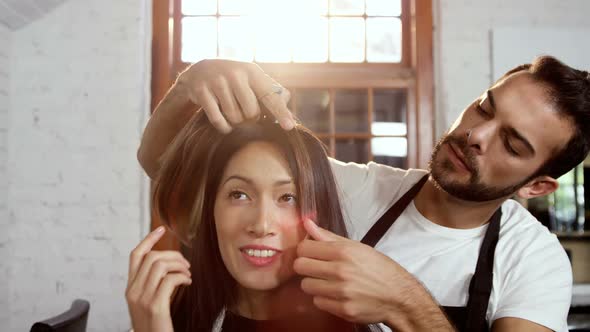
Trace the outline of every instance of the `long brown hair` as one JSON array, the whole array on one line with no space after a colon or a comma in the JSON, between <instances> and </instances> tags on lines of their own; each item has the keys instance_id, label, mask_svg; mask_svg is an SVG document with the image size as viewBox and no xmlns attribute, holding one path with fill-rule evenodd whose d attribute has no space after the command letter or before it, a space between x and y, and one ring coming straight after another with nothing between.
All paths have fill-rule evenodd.
<instances>
[{"instance_id":1,"label":"long brown hair","mask_svg":"<svg viewBox=\"0 0 590 332\"><path fill-rule=\"evenodd\" d=\"M227 135L219 134L201 110L183 128L161 159L161 168L155 181L153 204L158 215L179 237L185 246L185 254L191 263L192 285L180 289L173 300L172 313L175 331L211 330L217 318L224 308L233 306L237 300L236 282L227 271L219 251L213 212L216 194L224 169L233 155L248 144L257 141L270 142L279 148L287 161L297 189L298 207L301 216L310 216L318 222L320 226L342 236L346 236L346 229L339 202L337 189L324 146L311 132L299 125L290 131L285 131L268 118L240 125Z\"/></svg>"}]
</instances>

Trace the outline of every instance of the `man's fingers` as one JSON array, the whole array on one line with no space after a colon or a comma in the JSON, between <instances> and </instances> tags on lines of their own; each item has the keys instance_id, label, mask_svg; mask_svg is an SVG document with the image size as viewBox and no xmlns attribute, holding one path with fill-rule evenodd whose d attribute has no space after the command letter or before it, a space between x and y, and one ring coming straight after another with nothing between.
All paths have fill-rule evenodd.
<instances>
[{"instance_id":1,"label":"man's fingers","mask_svg":"<svg viewBox=\"0 0 590 332\"><path fill-rule=\"evenodd\" d=\"M340 242L324 242L306 239L300 242L297 246L296 252L298 257L303 257L320 260L321 261L338 261L344 259L344 254Z\"/></svg>"},{"instance_id":2,"label":"man's fingers","mask_svg":"<svg viewBox=\"0 0 590 332\"><path fill-rule=\"evenodd\" d=\"M153 247L159 240L165 232L165 228L162 226L160 226L146 236L130 254L130 259L128 276L128 285L134 280L140 267L145 255L150 252Z\"/></svg>"},{"instance_id":3,"label":"man's fingers","mask_svg":"<svg viewBox=\"0 0 590 332\"><path fill-rule=\"evenodd\" d=\"M304 218L303 223L304 227L307 232L314 240L321 241L337 241L345 239L345 238L339 236L333 233L318 226L315 222L308 218Z\"/></svg>"},{"instance_id":4,"label":"man's fingers","mask_svg":"<svg viewBox=\"0 0 590 332\"><path fill-rule=\"evenodd\" d=\"M262 103L268 110L279 122L282 128L286 130L291 130L295 125L295 121L290 110L288 108L286 103L278 93L272 92L268 94L259 99Z\"/></svg>"},{"instance_id":5,"label":"man's fingers","mask_svg":"<svg viewBox=\"0 0 590 332\"><path fill-rule=\"evenodd\" d=\"M334 281L318 279L314 278L304 278L301 282L301 289L307 294L316 297L324 297L329 298L335 300L343 300L347 299L345 293L339 283Z\"/></svg>"},{"instance_id":6,"label":"man's fingers","mask_svg":"<svg viewBox=\"0 0 590 332\"><path fill-rule=\"evenodd\" d=\"M198 94L199 103L205 112L208 119L213 126L222 133L226 134L233 130L231 126L222 114L218 104L217 100L214 96L208 89L204 89Z\"/></svg>"},{"instance_id":7,"label":"man's fingers","mask_svg":"<svg viewBox=\"0 0 590 332\"><path fill-rule=\"evenodd\" d=\"M319 309L328 312L345 320L351 321L351 319L355 316L352 308L349 303L344 303L341 301L327 297L315 296L313 300L314 305Z\"/></svg>"},{"instance_id":8,"label":"man's fingers","mask_svg":"<svg viewBox=\"0 0 590 332\"><path fill-rule=\"evenodd\" d=\"M338 263L302 257L298 257L293 264L294 271L301 276L314 278L335 281L345 279L346 275L349 271L344 271L343 265Z\"/></svg>"},{"instance_id":9,"label":"man's fingers","mask_svg":"<svg viewBox=\"0 0 590 332\"><path fill-rule=\"evenodd\" d=\"M243 114L246 119L257 119L260 115L260 106L257 99L255 94L249 87L246 82L238 82L232 86L237 100L241 108Z\"/></svg>"},{"instance_id":10,"label":"man's fingers","mask_svg":"<svg viewBox=\"0 0 590 332\"><path fill-rule=\"evenodd\" d=\"M213 91L219 102L221 106L221 110L226 119L232 124L237 124L242 123L244 119L240 110L237 102L232 92L228 83L224 78L219 78L213 85Z\"/></svg>"},{"instance_id":11,"label":"man's fingers","mask_svg":"<svg viewBox=\"0 0 590 332\"><path fill-rule=\"evenodd\" d=\"M289 130L295 126L295 122L292 114L287 106L290 96L290 94L279 84L267 75L258 67L254 67L254 69L250 71L249 79L249 83L257 98L279 122L284 129Z\"/></svg>"}]
</instances>

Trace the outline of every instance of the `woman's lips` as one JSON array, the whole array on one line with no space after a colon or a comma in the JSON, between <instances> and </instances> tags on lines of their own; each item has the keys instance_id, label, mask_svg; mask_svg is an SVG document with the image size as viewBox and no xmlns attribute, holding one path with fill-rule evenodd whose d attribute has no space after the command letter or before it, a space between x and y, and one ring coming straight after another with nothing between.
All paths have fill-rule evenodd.
<instances>
[{"instance_id":1,"label":"woman's lips","mask_svg":"<svg viewBox=\"0 0 590 332\"><path fill-rule=\"evenodd\" d=\"M257 267L264 267L270 265L277 260L281 253L281 251L275 248L270 247L261 245L248 245L240 248L240 252L247 262Z\"/></svg>"}]
</instances>

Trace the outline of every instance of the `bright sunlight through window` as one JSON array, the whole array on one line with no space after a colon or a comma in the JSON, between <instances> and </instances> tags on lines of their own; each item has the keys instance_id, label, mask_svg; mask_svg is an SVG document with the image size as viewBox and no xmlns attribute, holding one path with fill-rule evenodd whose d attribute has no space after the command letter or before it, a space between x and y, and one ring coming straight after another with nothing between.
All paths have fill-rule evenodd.
<instances>
[{"instance_id":1,"label":"bright sunlight through window","mask_svg":"<svg viewBox=\"0 0 590 332\"><path fill-rule=\"evenodd\" d=\"M393 63L400 62L402 53L401 10L400 0L182 0L182 62L195 62L205 58L226 58L247 61L282 63L294 62L303 63L322 63L326 62L347 63Z\"/></svg>"}]
</instances>

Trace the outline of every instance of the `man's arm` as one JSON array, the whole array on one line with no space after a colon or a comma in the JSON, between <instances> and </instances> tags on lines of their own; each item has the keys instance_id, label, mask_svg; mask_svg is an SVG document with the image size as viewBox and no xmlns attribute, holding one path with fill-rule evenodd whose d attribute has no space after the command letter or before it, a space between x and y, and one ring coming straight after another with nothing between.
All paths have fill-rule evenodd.
<instances>
[{"instance_id":1,"label":"man's arm","mask_svg":"<svg viewBox=\"0 0 590 332\"><path fill-rule=\"evenodd\" d=\"M545 326L520 318L506 317L505 318L501 318L495 321L492 326L492 332L510 332L514 331L533 332L548 332L553 331Z\"/></svg>"},{"instance_id":2,"label":"man's arm","mask_svg":"<svg viewBox=\"0 0 590 332\"><path fill-rule=\"evenodd\" d=\"M285 89L280 89L281 93L277 92L278 83L263 72L259 67L252 63L223 60L204 60L190 66L182 73L155 110L148 123L143 135L138 153L138 160L148 175L153 179L159 168L159 158L163 153L179 131L200 107L205 113L211 124L221 132L226 133L231 131L232 127L248 119L257 119L260 115L259 100L278 121L284 129L291 129L294 125L293 117L287 106L290 96L289 91Z\"/></svg>"},{"instance_id":3,"label":"man's arm","mask_svg":"<svg viewBox=\"0 0 590 332\"><path fill-rule=\"evenodd\" d=\"M188 121L197 109L198 106L192 103L188 97L182 91L176 83L167 93L163 100L158 104L148 122L143 134L137 156L139 162L149 177L154 179L159 169L159 159L176 135Z\"/></svg>"}]
</instances>

